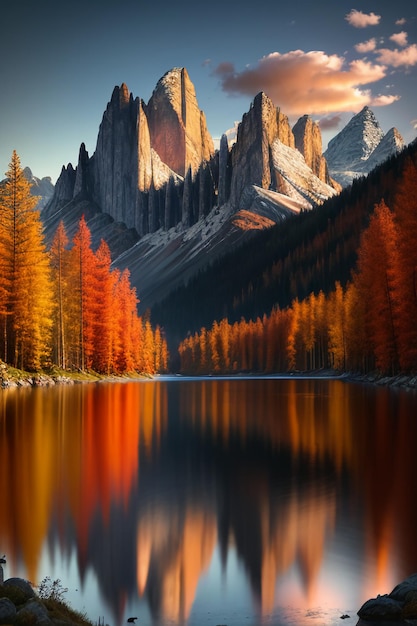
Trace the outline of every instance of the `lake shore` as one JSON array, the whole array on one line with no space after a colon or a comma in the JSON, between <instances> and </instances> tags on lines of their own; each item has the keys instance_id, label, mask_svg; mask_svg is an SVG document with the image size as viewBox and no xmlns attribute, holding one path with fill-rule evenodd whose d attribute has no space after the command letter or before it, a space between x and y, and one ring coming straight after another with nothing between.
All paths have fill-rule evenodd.
<instances>
[{"instance_id":1,"label":"lake shore","mask_svg":"<svg viewBox=\"0 0 417 626\"><path fill-rule=\"evenodd\" d=\"M30 373L9 366L0 359L0 389L32 387L46 387L58 385L68 385L97 382L127 382L133 380L148 380L154 376L132 372L124 375L102 375L91 370L87 371L76 370L68 371L52 367L51 371ZM296 371L276 373L276 377L289 376L310 378L339 378L347 382L352 382L417 390L417 374L388 376L376 371L365 374L358 372L346 372L330 369L321 369L323 370ZM239 379L239 373L232 375ZM258 377L261 375L257 373L253 375Z\"/></svg>"},{"instance_id":2,"label":"lake shore","mask_svg":"<svg viewBox=\"0 0 417 626\"><path fill-rule=\"evenodd\" d=\"M129 373L125 375L102 375L92 371L82 371L78 370L68 371L53 368L49 371L45 372L26 372L9 366L0 359L0 389L24 388L35 387L48 387L58 385L70 385L84 383L109 382L126 382L130 380L148 379L151 377L144 374L134 373Z\"/></svg>"}]
</instances>

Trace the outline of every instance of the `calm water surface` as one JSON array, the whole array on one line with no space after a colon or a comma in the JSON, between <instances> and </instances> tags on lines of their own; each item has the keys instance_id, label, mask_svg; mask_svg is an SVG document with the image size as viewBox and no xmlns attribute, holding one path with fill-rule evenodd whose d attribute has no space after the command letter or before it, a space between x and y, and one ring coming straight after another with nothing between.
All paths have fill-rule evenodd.
<instances>
[{"instance_id":1,"label":"calm water surface","mask_svg":"<svg viewBox=\"0 0 417 626\"><path fill-rule=\"evenodd\" d=\"M46 576L60 579L70 605L112 626L125 623L128 616L139 616L138 625L187 623L192 626L279 624L336 625L342 614L349 614L343 625L357 624L356 611L367 598L390 591L401 579L417 570L415 487L417 483L417 393L323 379L176 379L80 386L0 391L0 553L6 553L5 577L22 576L37 584Z\"/></svg>"}]
</instances>

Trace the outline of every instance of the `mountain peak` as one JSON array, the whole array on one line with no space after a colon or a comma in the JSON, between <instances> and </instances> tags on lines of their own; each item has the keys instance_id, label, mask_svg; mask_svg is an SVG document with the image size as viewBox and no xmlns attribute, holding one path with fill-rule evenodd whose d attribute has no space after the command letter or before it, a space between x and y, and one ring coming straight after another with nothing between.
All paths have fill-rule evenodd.
<instances>
[{"instance_id":1,"label":"mountain peak","mask_svg":"<svg viewBox=\"0 0 417 626\"><path fill-rule=\"evenodd\" d=\"M199 107L194 87L185 68L175 67L166 73L158 82L146 107L146 113L148 120L152 146L164 163L181 176L185 175L190 166L194 174L203 161L208 161L214 153L213 142L207 128L205 116Z\"/></svg>"},{"instance_id":2,"label":"mountain peak","mask_svg":"<svg viewBox=\"0 0 417 626\"><path fill-rule=\"evenodd\" d=\"M384 134L375 115L369 107L365 106L360 112L353 116L346 126L330 141L324 155L328 164L330 175L342 185L350 184L354 178L362 173L370 171L369 167L372 162L375 167L380 161L371 160L368 167L366 163L372 154L384 138Z\"/></svg>"}]
</instances>

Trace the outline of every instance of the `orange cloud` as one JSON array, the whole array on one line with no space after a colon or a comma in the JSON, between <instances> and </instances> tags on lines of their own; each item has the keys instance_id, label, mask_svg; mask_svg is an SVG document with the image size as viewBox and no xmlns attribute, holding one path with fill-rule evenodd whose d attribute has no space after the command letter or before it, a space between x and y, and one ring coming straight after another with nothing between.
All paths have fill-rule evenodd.
<instances>
[{"instance_id":1,"label":"orange cloud","mask_svg":"<svg viewBox=\"0 0 417 626\"><path fill-rule=\"evenodd\" d=\"M403 66L408 67L413 66L417 64L417 44L413 44L402 50L394 49L396 50L382 49L377 50L377 60L385 65L395 67L399 67Z\"/></svg>"},{"instance_id":2,"label":"orange cloud","mask_svg":"<svg viewBox=\"0 0 417 626\"><path fill-rule=\"evenodd\" d=\"M355 46L356 51L360 53L366 53L375 50L376 46L376 38L372 38L364 42L360 43L356 45Z\"/></svg>"},{"instance_id":3,"label":"orange cloud","mask_svg":"<svg viewBox=\"0 0 417 626\"><path fill-rule=\"evenodd\" d=\"M389 39L398 45L402 47L406 46L408 42L408 35L405 31L401 31L390 36Z\"/></svg>"},{"instance_id":4,"label":"orange cloud","mask_svg":"<svg viewBox=\"0 0 417 626\"><path fill-rule=\"evenodd\" d=\"M357 28L364 28L369 26L378 25L382 16L377 15L372 12L370 14L366 14L361 11L357 11L356 9L352 9L345 17L346 21L351 25Z\"/></svg>"},{"instance_id":5,"label":"orange cloud","mask_svg":"<svg viewBox=\"0 0 417 626\"><path fill-rule=\"evenodd\" d=\"M346 65L344 58L337 55L328 55L322 51L309 51L296 50L283 54L275 52L264 57L253 67L246 68L241 72L236 72L232 63L221 63L214 72L220 79L223 90L230 94L244 94L253 96L262 90L289 116L303 115L307 111L311 114L324 115L332 112L359 111L363 106L372 104L373 97L367 86L386 77L386 66L362 60L355 60Z\"/></svg>"},{"instance_id":6,"label":"orange cloud","mask_svg":"<svg viewBox=\"0 0 417 626\"><path fill-rule=\"evenodd\" d=\"M381 95L374 97L372 100L372 106L387 106L400 99L400 96L396 95Z\"/></svg>"}]
</instances>

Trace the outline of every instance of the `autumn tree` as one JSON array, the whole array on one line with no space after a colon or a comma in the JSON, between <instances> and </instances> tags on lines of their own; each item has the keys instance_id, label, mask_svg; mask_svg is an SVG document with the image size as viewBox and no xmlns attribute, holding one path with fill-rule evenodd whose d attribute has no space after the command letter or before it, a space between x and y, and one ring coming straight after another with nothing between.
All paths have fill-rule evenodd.
<instances>
[{"instance_id":1,"label":"autumn tree","mask_svg":"<svg viewBox=\"0 0 417 626\"><path fill-rule=\"evenodd\" d=\"M99 247L94 255L94 262L91 269L93 273L92 282L92 288L95 294L91 321L93 338L92 365L93 369L103 373L110 374L114 368L114 346L117 340L117 319L116 308L118 304L116 290L117 275L111 271L111 257L110 250L106 242L102 240Z\"/></svg>"},{"instance_id":2,"label":"autumn tree","mask_svg":"<svg viewBox=\"0 0 417 626\"><path fill-rule=\"evenodd\" d=\"M398 370L398 354L397 321L395 314L394 305L395 258L398 239L396 227L392 211L382 202L376 206L368 227L362 236L358 256L358 271L355 281L362 299L366 304L364 322L366 333L370 340L375 358L376 367L385 372L393 373Z\"/></svg>"},{"instance_id":3,"label":"autumn tree","mask_svg":"<svg viewBox=\"0 0 417 626\"><path fill-rule=\"evenodd\" d=\"M71 285L69 281L69 253L67 247L69 242L63 222L61 221L58 226L50 250L50 255L53 279L54 299L56 303L55 313L54 330L53 334L54 340L54 358L56 363L64 369L67 367L67 341L66 337L67 327L67 318L70 308L70 301Z\"/></svg>"},{"instance_id":4,"label":"autumn tree","mask_svg":"<svg viewBox=\"0 0 417 626\"><path fill-rule=\"evenodd\" d=\"M71 250L71 266L73 270L73 292L75 300L73 326L76 330L78 337L76 348L76 366L83 370L92 366L92 358L94 334L95 296L93 267L95 263L93 252L91 248L91 233L88 227L84 215L79 222L78 229L73 239L73 246Z\"/></svg>"},{"instance_id":5,"label":"autumn tree","mask_svg":"<svg viewBox=\"0 0 417 626\"><path fill-rule=\"evenodd\" d=\"M49 260L43 237L42 226L39 212L35 210L37 199L31 195L29 183L25 177L15 150L6 174L7 178L0 190L0 313L2 320L1 353L5 361L23 369L36 370L49 363L53 302Z\"/></svg>"},{"instance_id":6,"label":"autumn tree","mask_svg":"<svg viewBox=\"0 0 417 626\"><path fill-rule=\"evenodd\" d=\"M399 318L398 333L398 348L401 368L405 370L413 370L417 368L417 247L417 167L411 157L407 157L400 181L398 183L392 206L398 230L397 247L397 253L394 263L394 292L395 308Z\"/></svg>"}]
</instances>

